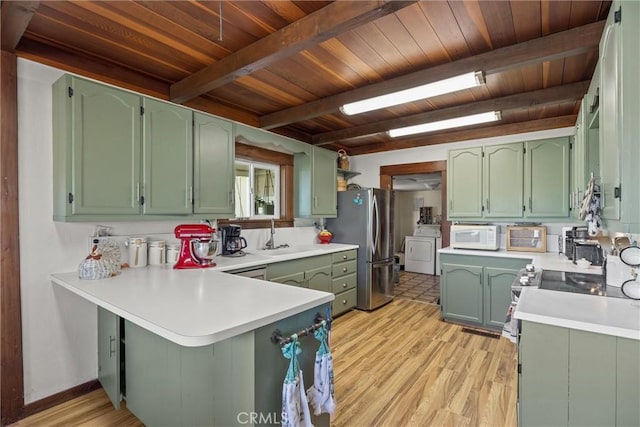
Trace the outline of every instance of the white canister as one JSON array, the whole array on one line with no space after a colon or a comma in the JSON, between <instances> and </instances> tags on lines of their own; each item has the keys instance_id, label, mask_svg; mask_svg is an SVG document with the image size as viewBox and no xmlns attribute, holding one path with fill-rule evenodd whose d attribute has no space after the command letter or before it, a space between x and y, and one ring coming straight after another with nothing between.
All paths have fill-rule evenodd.
<instances>
[{"instance_id":1,"label":"white canister","mask_svg":"<svg viewBox=\"0 0 640 427\"><path fill-rule=\"evenodd\" d=\"M180 244L167 244L166 247L166 263L171 264L175 264L177 261L179 256L180 248Z\"/></svg>"},{"instance_id":2,"label":"white canister","mask_svg":"<svg viewBox=\"0 0 640 427\"><path fill-rule=\"evenodd\" d=\"M161 240L154 241L149 241L149 248L148 257L149 265L156 266L163 265L165 262L165 241Z\"/></svg>"},{"instance_id":3,"label":"white canister","mask_svg":"<svg viewBox=\"0 0 640 427\"><path fill-rule=\"evenodd\" d=\"M126 244L128 247L129 263L128 261L129 267L134 268L143 267L147 266L147 237L132 237L127 240Z\"/></svg>"}]
</instances>

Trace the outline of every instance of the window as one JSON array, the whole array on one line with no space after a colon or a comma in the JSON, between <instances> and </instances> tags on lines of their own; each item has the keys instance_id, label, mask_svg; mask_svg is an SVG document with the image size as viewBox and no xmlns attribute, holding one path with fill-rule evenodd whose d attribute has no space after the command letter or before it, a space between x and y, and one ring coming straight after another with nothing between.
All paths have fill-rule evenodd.
<instances>
[{"instance_id":1,"label":"window","mask_svg":"<svg viewBox=\"0 0 640 427\"><path fill-rule=\"evenodd\" d=\"M236 218L231 220L218 219L219 226L226 225L230 223L238 224L247 229L270 227L270 221L271 217L276 217L276 227L293 227L293 155L235 141L236 206Z\"/></svg>"},{"instance_id":2,"label":"window","mask_svg":"<svg viewBox=\"0 0 640 427\"><path fill-rule=\"evenodd\" d=\"M235 202L236 210L236 218L249 218L253 219L266 218L280 218L280 166L278 165L242 160L235 160L235 174L236 178L235 189L236 198Z\"/></svg>"}]
</instances>

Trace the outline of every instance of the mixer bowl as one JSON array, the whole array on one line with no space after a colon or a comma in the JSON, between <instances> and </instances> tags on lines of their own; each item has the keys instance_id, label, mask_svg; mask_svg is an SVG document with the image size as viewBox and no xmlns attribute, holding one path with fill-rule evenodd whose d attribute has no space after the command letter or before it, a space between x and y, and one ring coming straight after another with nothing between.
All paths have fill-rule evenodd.
<instances>
[{"instance_id":1,"label":"mixer bowl","mask_svg":"<svg viewBox=\"0 0 640 427\"><path fill-rule=\"evenodd\" d=\"M217 250L218 242L217 240L203 241L196 240L192 240L191 245L192 255L196 258L200 260L210 260L214 259Z\"/></svg>"}]
</instances>

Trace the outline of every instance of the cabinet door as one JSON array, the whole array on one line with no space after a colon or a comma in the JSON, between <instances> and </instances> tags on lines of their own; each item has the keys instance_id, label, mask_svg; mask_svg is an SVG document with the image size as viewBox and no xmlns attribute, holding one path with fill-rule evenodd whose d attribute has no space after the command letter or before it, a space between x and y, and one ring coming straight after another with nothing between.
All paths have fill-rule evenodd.
<instances>
[{"instance_id":1,"label":"cabinet door","mask_svg":"<svg viewBox=\"0 0 640 427\"><path fill-rule=\"evenodd\" d=\"M311 211L313 215L336 216L337 212L336 173L336 153L332 151L318 147L313 147L312 166L312 206Z\"/></svg>"},{"instance_id":2,"label":"cabinet door","mask_svg":"<svg viewBox=\"0 0 640 427\"><path fill-rule=\"evenodd\" d=\"M620 140L621 118L622 112L620 107L621 97L621 57L620 22L615 22L614 10L620 8L619 4L611 5L611 10L604 29L600 44L600 70L601 74L600 117L600 141L602 148L600 152L601 184L601 217L605 219L616 220L620 218L620 199L616 198L615 189L620 187Z\"/></svg>"},{"instance_id":3,"label":"cabinet door","mask_svg":"<svg viewBox=\"0 0 640 427\"><path fill-rule=\"evenodd\" d=\"M141 131L141 99L138 95L79 79L73 79L72 114L73 131L72 142L72 198L72 214L139 214Z\"/></svg>"},{"instance_id":4,"label":"cabinet door","mask_svg":"<svg viewBox=\"0 0 640 427\"><path fill-rule=\"evenodd\" d=\"M616 404L616 424L620 426L640 426L640 362L640 341L631 339L622 338L618 337L616 344L616 395L617 399Z\"/></svg>"},{"instance_id":5,"label":"cabinet door","mask_svg":"<svg viewBox=\"0 0 640 427\"><path fill-rule=\"evenodd\" d=\"M447 214L451 218L459 217L474 218L478 218L482 217L482 147L473 148L449 151L447 168L448 170L447 177L448 181L447 185L449 209Z\"/></svg>"},{"instance_id":6,"label":"cabinet door","mask_svg":"<svg viewBox=\"0 0 640 427\"><path fill-rule=\"evenodd\" d=\"M304 272L296 272L298 273L293 273L285 276L277 277L269 279L269 281L293 286L304 287L308 287L305 278Z\"/></svg>"},{"instance_id":7,"label":"cabinet door","mask_svg":"<svg viewBox=\"0 0 640 427\"><path fill-rule=\"evenodd\" d=\"M104 390L116 409L120 409L121 394L120 345L120 318L114 314L98 306L98 378Z\"/></svg>"},{"instance_id":8,"label":"cabinet door","mask_svg":"<svg viewBox=\"0 0 640 427\"><path fill-rule=\"evenodd\" d=\"M518 383L519 391L519 427L536 426L563 426L568 424L569 374L569 329L523 321L519 343L519 379Z\"/></svg>"},{"instance_id":9,"label":"cabinet door","mask_svg":"<svg viewBox=\"0 0 640 427\"><path fill-rule=\"evenodd\" d=\"M306 271L304 276L308 288L326 292L332 292L332 266L325 266L307 271Z\"/></svg>"},{"instance_id":10,"label":"cabinet door","mask_svg":"<svg viewBox=\"0 0 640 427\"><path fill-rule=\"evenodd\" d=\"M485 285L484 294L484 324L491 327L502 328L504 324L506 313L511 301L511 285L519 270L506 269L500 268L485 267L484 274L484 281Z\"/></svg>"},{"instance_id":11,"label":"cabinet door","mask_svg":"<svg viewBox=\"0 0 640 427\"><path fill-rule=\"evenodd\" d=\"M508 144L485 147L483 170L484 217L523 217L523 193L524 189L523 178L523 145L519 143Z\"/></svg>"},{"instance_id":12,"label":"cabinet door","mask_svg":"<svg viewBox=\"0 0 640 427\"><path fill-rule=\"evenodd\" d=\"M526 217L568 217L569 175L569 137L542 140L525 142L525 187Z\"/></svg>"},{"instance_id":13,"label":"cabinet door","mask_svg":"<svg viewBox=\"0 0 640 427\"><path fill-rule=\"evenodd\" d=\"M143 139L144 173L144 194L143 213L148 214L190 214L192 210L192 198L193 126L192 111L187 109L167 103L149 99L144 99L144 135Z\"/></svg>"},{"instance_id":14,"label":"cabinet door","mask_svg":"<svg viewBox=\"0 0 640 427\"><path fill-rule=\"evenodd\" d=\"M450 264L442 264L441 289L441 301L443 316L445 317L470 323L483 324L483 268L478 266L473 266Z\"/></svg>"},{"instance_id":15,"label":"cabinet door","mask_svg":"<svg viewBox=\"0 0 640 427\"><path fill-rule=\"evenodd\" d=\"M194 213L233 217L235 213L234 204L234 151L233 123L223 120L215 117L199 113L194 113Z\"/></svg>"},{"instance_id":16,"label":"cabinet door","mask_svg":"<svg viewBox=\"0 0 640 427\"><path fill-rule=\"evenodd\" d=\"M611 426L616 425L616 366L613 362L616 358L616 337L571 329L569 335L569 426ZM594 369L594 360L610 362L597 363L597 368Z\"/></svg>"}]
</instances>

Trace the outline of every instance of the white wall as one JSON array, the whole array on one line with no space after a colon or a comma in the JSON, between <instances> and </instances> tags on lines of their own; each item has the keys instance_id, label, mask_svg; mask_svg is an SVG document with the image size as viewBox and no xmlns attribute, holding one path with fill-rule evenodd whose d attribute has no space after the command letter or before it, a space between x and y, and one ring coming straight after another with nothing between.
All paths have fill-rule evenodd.
<instances>
[{"instance_id":1,"label":"white wall","mask_svg":"<svg viewBox=\"0 0 640 427\"><path fill-rule=\"evenodd\" d=\"M394 251L398 251L401 247L402 239L406 236L412 235L415 227L419 219L419 210L416 210L416 199L423 199L421 206L429 206L433 207L433 216L441 214L441 190L435 190L433 191L394 191L394 243L395 241Z\"/></svg>"},{"instance_id":2,"label":"white wall","mask_svg":"<svg viewBox=\"0 0 640 427\"><path fill-rule=\"evenodd\" d=\"M365 187L379 187L379 171L381 166L432 161L447 160L447 153L450 149L476 146L481 145L490 145L529 140L533 140L564 136L575 135L574 127L564 128L497 137L434 145L398 150L355 156L350 156L350 170L362 173L349 181Z\"/></svg>"},{"instance_id":3,"label":"white wall","mask_svg":"<svg viewBox=\"0 0 640 427\"><path fill-rule=\"evenodd\" d=\"M51 273L75 271L88 252L88 236L93 234L95 224L53 222L52 217L52 113L51 84L62 75L62 71L26 60L18 59L18 99L19 183L21 286L25 403L29 403L93 379L97 378L97 333L96 306L69 292L50 283L49 277ZM177 222L107 223L117 235L141 235L171 233ZM277 229L275 237L276 244L313 243L316 233L313 227ZM268 230L244 230L243 234L253 248L264 244L268 238ZM296 225L308 226L310 221L298 221Z\"/></svg>"}]
</instances>

